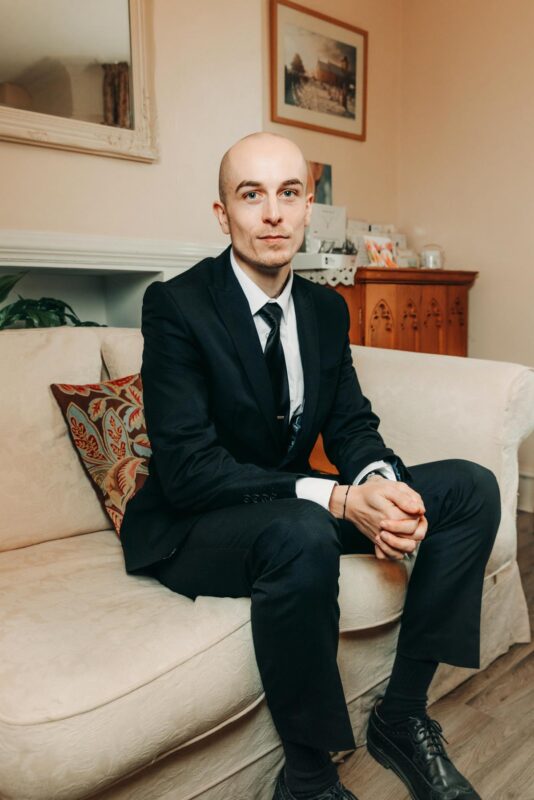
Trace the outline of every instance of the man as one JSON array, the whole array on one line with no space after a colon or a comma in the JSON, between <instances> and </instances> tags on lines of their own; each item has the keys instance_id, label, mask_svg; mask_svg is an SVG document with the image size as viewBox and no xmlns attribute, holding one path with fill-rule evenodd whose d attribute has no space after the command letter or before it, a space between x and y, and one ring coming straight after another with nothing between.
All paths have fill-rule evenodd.
<instances>
[{"instance_id":1,"label":"man","mask_svg":"<svg viewBox=\"0 0 534 800\"><path fill-rule=\"evenodd\" d=\"M419 546L408 588L392 674L385 695L377 700L368 724L368 749L380 763L393 769L418 800L480 797L455 768L444 749L440 725L426 714L427 691L439 661L478 669L480 608L484 572L500 519L499 490L493 473L474 462L452 459L407 467L378 434L379 421L360 388L352 363L348 337L349 315L342 296L293 274L290 261L301 244L314 197L306 192L307 167L301 151L290 139L260 132L239 141L225 153L220 166L219 199L212 206L222 229L232 243L218 258L208 258L168 282L152 282L144 295L142 330L144 338L142 369L146 421L153 452L145 485L128 503L121 531L127 572L150 573L172 590L185 595L250 596L253 643L268 706L284 747L285 764L277 777L274 800L340 800L355 797L340 781L329 753L356 747L336 661L339 630L338 582L340 553L370 552L380 559L410 557ZM339 476L334 480L312 473L307 460L319 433Z\"/></svg>"}]
</instances>

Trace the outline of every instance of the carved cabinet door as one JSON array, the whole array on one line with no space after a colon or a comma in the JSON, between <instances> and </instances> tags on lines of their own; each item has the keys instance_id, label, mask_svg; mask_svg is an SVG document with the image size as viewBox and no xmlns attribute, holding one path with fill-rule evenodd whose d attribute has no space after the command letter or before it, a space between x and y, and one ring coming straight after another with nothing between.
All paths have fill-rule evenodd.
<instances>
[{"instance_id":1,"label":"carved cabinet door","mask_svg":"<svg viewBox=\"0 0 534 800\"><path fill-rule=\"evenodd\" d=\"M365 345L393 349L397 349L398 334L397 327L398 321L396 311L396 285L370 285L366 286L365 294L364 315Z\"/></svg>"},{"instance_id":2,"label":"carved cabinet door","mask_svg":"<svg viewBox=\"0 0 534 800\"><path fill-rule=\"evenodd\" d=\"M468 299L467 288L463 286L447 286L447 313L446 317L447 335L447 343L448 353L452 355L467 356L467 331Z\"/></svg>"},{"instance_id":3,"label":"carved cabinet door","mask_svg":"<svg viewBox=\"0 0 534 800\"><path fill-rule=\"evenodd\" d=\"M436 285L422 285L421 308L422 334L419 351L428 353L447 354L447 286Z\"/></svg>"},{"instance_id":4,"label":"carved cabinet door","mask_svg":"<svg viewBox=\"0 0 534 800\"><path fill-rule=\"evenodd\" d=\"M397 285L396 289L398 313L397 328L397 349L412 351L420 351L423 332L421 313L421 301L422 287L419 285L415 284L413 285Z\"/></svg>"},{"instance_id":5,"label":"carved cabinet door","mask_svg":"<svg viewBox=\"0 0 534 800\"><path fill-rule=\"evenodd\" d=\"M334 289L344 296L350 311L350 340L353 344L410 351L463 356L467 356L468 292L479 273L469 271L460 271L409 269L390 270L367 268L358 268L353 286L338 285Z\"/></svg>"}]
</instances>

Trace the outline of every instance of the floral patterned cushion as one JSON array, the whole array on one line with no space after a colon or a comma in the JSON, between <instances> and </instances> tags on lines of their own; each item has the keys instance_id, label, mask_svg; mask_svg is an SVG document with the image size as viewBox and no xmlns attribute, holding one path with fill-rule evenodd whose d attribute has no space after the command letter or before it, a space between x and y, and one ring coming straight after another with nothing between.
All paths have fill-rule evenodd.
<instances>
[{"instance_id":1,"label":"floral patterned cushion","mask_svg":"<svg viewBox=\"0 0 534 800\"><path fill-rule=\"evenodd\" d=\"M145 426L141 376L136 374L95 384L76 385L53 383L50 387L63 413L74 445L83 465L92 481L98 495L119 536L126 503L143 484L148 474L148 461L151 454L151 449Z\"/></svg>"}]
</instances>

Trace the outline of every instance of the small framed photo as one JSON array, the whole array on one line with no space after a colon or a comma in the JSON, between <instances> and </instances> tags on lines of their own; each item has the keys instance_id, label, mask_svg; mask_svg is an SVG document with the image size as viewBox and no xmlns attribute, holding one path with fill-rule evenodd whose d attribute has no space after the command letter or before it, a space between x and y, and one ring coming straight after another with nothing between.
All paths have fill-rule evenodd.
<instances>
[{"instance_id":1,"label":"small framed photo","mask_svg":"<svg viewBox=\"0 0 534 800\"><path fill-rule=\"evenodd\" d=\"M306 193L312 192L314 195L314 202L320 204L333 205L332 194L332 165L308 160L307 162L308 168L308 179L306 189Z\"/></svg>"},{"instance_id":2,"label":"small framed photo","mask_svg":"<svg viewBox=\"0 0 534 800\"><path fill-rule=\"evenodd\" d=\"M289 0L270 0L271 120L278 122L363 141L366 137L366 105L368 32L321 13L308 9Z\"/></svg>"}]
</instances>

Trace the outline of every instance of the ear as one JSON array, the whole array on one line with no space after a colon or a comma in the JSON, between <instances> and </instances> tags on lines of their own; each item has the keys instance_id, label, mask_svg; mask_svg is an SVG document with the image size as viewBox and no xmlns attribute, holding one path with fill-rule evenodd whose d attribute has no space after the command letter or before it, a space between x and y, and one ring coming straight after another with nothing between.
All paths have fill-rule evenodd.
<instances>
[{"instance_id":1,"label":"ear","mask_svg":"<svg viewBox=\"0 0 534 800\"><path fill-rule=\"evenodd\" d=\"M314 193L309 193L306 197L305 202L306 206L305 207L305 211L304 224L306 227L309 225L311 217L312 207L313 202L314 198Z\"/></svg>"},{"instance_id":2,"label":"ear","mask_svg":"<svg viewBox=\"0 0 534 800\"><path fill-rule=\"evenodd\" d=\"M231 232L229 227L228 220L225 205L219 200L213 202L212 208L214 213L218 220L220 226L223 233L228 234Z\"/></svg>"}]
</instances>

